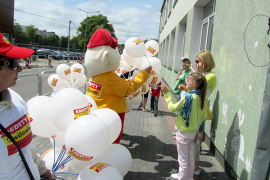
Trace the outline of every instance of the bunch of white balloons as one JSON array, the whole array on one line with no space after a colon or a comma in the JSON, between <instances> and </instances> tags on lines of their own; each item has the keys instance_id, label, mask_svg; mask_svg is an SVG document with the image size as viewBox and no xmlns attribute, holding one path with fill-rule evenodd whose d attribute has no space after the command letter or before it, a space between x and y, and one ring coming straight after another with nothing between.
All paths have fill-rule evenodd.
<instances>
[{"instance_id":1,"label":"bunch of white balloons","mask_svg":"<svg viewBox=\"0 0 270 180\"><path fill-rule=\"evenodd\" d=\"M120 116L114 111L107 108L97 109L97 105L93 99L76 88L70 87L66 87L67 82L54 86L55 93L52 97L44 96L38 96L34 97L27 102L28 108L28 117L31 123L31 127L33 134L42 137L48 138L55 149L49 149L41 156L46 162L46 166L53 171L61 172L65 172L71 169L81 173L78 179L84 180L87 179L93 180L99 178L117 180L123 179L124 175L128 172L132 164L132 158L128 149L121 145L112 143L116 140L120 133L122 126ZM60 81L68 81L75 78L75 84L81 77L74 75L68 71L77 70L78 66L70 67L62 65L57 68L57 77L53 80L48 80L48 82L56 82L56 84ZM71 161L67 162L60 168L55 168L55 163L58 156L60 156L63 146L66 151L64 158L69 156L73 158ZM66 74L71 74L69 78ZM83 68L80 73L83 73ZM50 75L49 79L53 78Z\"/></svg>"},{"instance_id":2,"label":"bunch of white balloons","mask_svg":"<svg viewBox=\"0 0 270 180\"><path fill-rule=\"evenodd\" d=\"M57 66L56 70L56 74L53 74L50 76L49 77L47 81L48 81L49 86L53 88L54 92L56 92L64 88L72 87L78 89L84 87L87 82L87 78L85 74L84 73L84 68L81 64L77 63L75 63L70 67L66 64L61 64Z\"/></svg>"},{"instance_id":3,"label":"bunch of white balloons","mask_svg":"<svg viewBox=\"0 0 270 180\"><path fill-rule=\"evenodd\" d=\"M135 69L137 70L133 72L133 77L132 75L131 79L135 76L142 70L146 68L151 65L152 66L152 70L150 74L150 77L144 85L136 92L127 97L126 100L128 107L128 113L131 109L133 105L137 105L141 103L142 99L141 93L142 94L146 94L149 90L149 85L153 85L157 84L162 81L161 80L162 76L161 76L160 72L162 65L161 61L158 58L154 57L158 52L159 50L159 45L155 40L151 40L147 41L144 45L144 41L137 37L130 37L125 43L125 49L124 49L120 59L120 65L116 73L118 73L119 76L124 73ZM127 79L128 80L131 78Z\"/></svg>"}]
</instances>

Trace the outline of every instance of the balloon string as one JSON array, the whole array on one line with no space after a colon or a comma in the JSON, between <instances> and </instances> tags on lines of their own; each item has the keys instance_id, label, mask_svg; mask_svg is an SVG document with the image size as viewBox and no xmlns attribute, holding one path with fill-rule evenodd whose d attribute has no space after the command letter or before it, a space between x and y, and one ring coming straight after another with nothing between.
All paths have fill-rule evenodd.
<instances>
[{"instance_id":1,"label":"balloon string","mask_svg":"<svg viewBox=\"0 0 270 180\"><path fill-rule=\"evenodd\" d=\"M55 172L59 169L65 164L72 160L73 159L70 154L69 156L62 161L62 162L57 165L58 166L54 168L56 169L53 169L53 172Z\"/></svg>"},{"instance_id":2,"label":"balloon string","mask_svg":"<svg viewBox=\"0 0 270 180\"><path fill-rule=\"evenodd\" d=\"M55 172L58 167L61 162L62 164L62 161L64 154L61 154L61 156L60 154L58 158L59 162L58 160L57 162L53 168L52 169L53 172Z\"/></svg>"},{"instance_id":3,"label":"balloon string","mask_svg":"<svg viewBox=\"0 0 270 180\"><path fill-rule=\"evenodd\" d=\"M61 172L57 172L53 174L65 174L76 175L80 175L76 173Z\"/></svg>"},{"instance_id":4,"label":"balloon string","mask_svg":"<svg viewBox=\"0 0 270 180\"><path fill-rule=\"evenodd\" d=\"M61 151L57 159L56 163L53 164L52 172L53 170L54 172L54 170L57 166L62 160L66 150L65 146L63 146ZM55 147L54 148L55 150Z\"/></svg>"},{"instance_id":5,"label":"balloon string","mask_svg":"<svg viewBox=\"0 0 270 180\"><path fill-rule=\"evenodd\" d=\"M148 61L150 66L151 66L149 59L148 60L147 56L145 56L147 60Z\"/></svg>"},{"instance_id":6,"label":"balloon string","mask_svg":"<svg viewBox=\"0 0 270 180\"><path fill-rule=\"evenodd\" d=\"M53 139L54 141L54 160L53 167L54 169L55 161L55 138Z\"/></svg>"}]
</instances>

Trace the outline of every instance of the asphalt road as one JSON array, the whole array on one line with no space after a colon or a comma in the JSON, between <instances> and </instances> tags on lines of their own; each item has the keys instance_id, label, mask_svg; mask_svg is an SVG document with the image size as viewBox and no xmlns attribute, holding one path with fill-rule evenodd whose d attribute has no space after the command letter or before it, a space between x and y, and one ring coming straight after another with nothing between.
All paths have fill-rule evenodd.
<instances>
[{"instance_id":1,"label":"asphalt road","mask_svg":"<svg viewBox=\"0 0 270 180\"><path fill-rule=\"evenodd\" d=\"M32 64L30 64L34 67L30 69L25 69L25 63L20 63L23 68L23 71L19 73L19 76L17 81L17 85L13 87L11 87L11 89L18 93L25 101L27 101L36 96L38 91L38 75L36 75L40 72L45 71L42 78L42 94L40 95L44 95L53 92L53 89L48 85L47 80L49 76L56 73L56 69L59 64L63 62L61 61L53 60L52 63L52 68L45 66L45 61L43 60L39 60L37 64L32 62ZM69 66L76 62L71 61L73 62L68 63ZM29 75L31 72L31 76L24 76L27 74ZM49 71L55 71L53 72L47 72ZM66 61L65 64L67 64Z\"/></svg>"}]
</instances>

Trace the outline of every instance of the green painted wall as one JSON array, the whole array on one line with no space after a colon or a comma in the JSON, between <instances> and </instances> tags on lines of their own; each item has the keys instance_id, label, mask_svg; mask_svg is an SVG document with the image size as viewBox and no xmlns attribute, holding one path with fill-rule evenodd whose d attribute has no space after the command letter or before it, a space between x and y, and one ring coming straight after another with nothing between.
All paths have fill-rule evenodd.
<instances>
[{"instance_id":1,"label":"green painted wall","mask_svg":"<svg viewBox=\"0 0 270 180\"><path fill-rule=\"evenodd\" d=\"M224 156L227 161L233 168L241 179L249 179L251 171L261 112L263 94L265 86L266 73L267 67L255 67L249 62L245 53L243 37L247 26L245 42L247 52L251 61L257 65L264 65L268 63L269 55L269 50L266 44L270 42L270 37L266 33L268 29L268 18L260 16L254 18L247 27L249 20L256 14L261 14L270 15L270 1L261 0L251 1L237 1L233 0L221 1L217 0L212 45L212 51L216 64L215 72L218 78L218 85L211 97L211 107L215 116L213 120L207 122L205 131L211 138L217 148Z\"/></svg>"},{"instance_id":2,"label":"green painted wall","mask_svg":"<svg viewBox=\"0 0 270 180\"><path fill-rule=\"evenodd\" d=\"M270 42L270 35L265 34L269 28L268 23L268 18L263 16L258 16L253 19L248 26L247 25L252 17L258 14L262 14L270 16L270 0L225 0L227 1L216 0L216 7L211 51L216 63L216 68L213 70L216 74L218 78L218 84L209 101L210 107L213 111L215 118L211 121L206 122L205 132L211 139L218 150L224 157L237 174L240 179L250 179L253 159L261 113L262 101L265 84L267 67L256 67L249 62L244 49L244 43L243 38L246 27L247 27L245 41L246 49L251 62L257 65L264 65L268 63L269 55L269 49L266 44ZM193 15L193 9L188 10L185 53L185 57L189 55L192 23ZM172 89L175 84L175 73L163 67L161 73L164 79Z\"/></svg>"}]
</instances>

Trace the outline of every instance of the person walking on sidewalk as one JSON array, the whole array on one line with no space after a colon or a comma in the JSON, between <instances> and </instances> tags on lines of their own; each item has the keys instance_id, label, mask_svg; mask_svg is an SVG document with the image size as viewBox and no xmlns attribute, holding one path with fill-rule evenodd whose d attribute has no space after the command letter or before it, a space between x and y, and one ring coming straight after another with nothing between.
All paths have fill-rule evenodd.
<instances>
[{"instance_id":1,"label":"person walking on sidewalk","mask_svg":"<svg viewBox=\"0 0 270 180\"><path fill-rule=\"evenodd\" d=\"M150 85L150 91L149 89L151 96L150 107L152 114L153 112L155 117L156 116L158 115L158 103L160 94L160 92L162 97L163 96L163 92L161 92L161 86L161 82L155 85Z\"/></svg>"},{"instance_id":2,"label":"person walking on sidewalk","mask_svg":"<svg viewBox=\"0 0 270 180\"><path fill-rule=\"evenodd\" d=\"M141 95L142 97L142 101L138 107L137 109L140 110L142 108L143 108L143 112L146 112L146 108L145 107L147 103L149 92L149 91L146 93Z\"/></svg>"},{"instance_id":3,"label":"person walking on sidewalk","mask_svg":"<svg viewBox=\"0 0 270 180\"><path fill-rule=\"evenodd\" d=\"M195 137L201 123L201 120L207 118L206 105L205 99L206 89L207 85L205 77L200 73L195 72L189 75L187 83L187 88L191 91L187 93L182 97L180 101L174 104L172 103L172 99L167 86L163 85L161 87L162 91L165 95L165 99L170 112L174 112L178 111L178 113L175 125L175 129L177 129L177 133L176 135L178 156L179 168L179 173L170 175L172 178L180 180L188 180L193 179L194 168L195 164L194 155L194 143Z\"/></svg>"}]
</instances>

